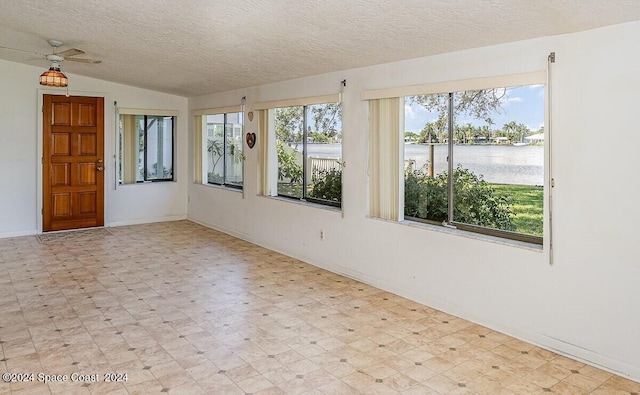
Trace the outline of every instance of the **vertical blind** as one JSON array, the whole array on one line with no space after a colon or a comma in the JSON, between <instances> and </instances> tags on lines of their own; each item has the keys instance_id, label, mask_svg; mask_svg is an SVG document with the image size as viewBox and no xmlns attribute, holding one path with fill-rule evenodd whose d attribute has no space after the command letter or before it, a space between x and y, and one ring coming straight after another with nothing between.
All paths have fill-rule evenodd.
<instances>
[{"instance_id":1,"label":"vertical blind","mask_svg":"<svg viewBox=\"0 0 640 395\"><path fill-rule=\"evenodd\" d=\"M203 127L202 127L205 116L197 115L194 120L195 124L194 125L194 183L202 183L203 181Z\"/></svg>"},{"instance_id":2,"label":"vertical blind","mask_svg":"<svg viewBox=\"0 0 640 395\"><path fill-rule=\"evenodd\" d=\"M136 131L136 115L123 114L121 115L122 121L122 145L123 149L122 158L122 182L126 184L129 183L136 183L137 169L137 163L138 147Z\"/></svg>"},{"instance_id":3,"label":"vertical blind","mask_svg":"<svg viewBox=\"0 0 640 395\"><path fill-rule=\"evenodd\" d=\"M269 139L269 109L258 110L259 122L259 131L257 141L259 152L259 189L258 193L261 195L271 195L271 188L269 174L269 152L270 148Z\"/></svg>"},{"instance_id":4,"label":"vertical blind","mask_svg":"<svg viewBox=\"0 0 640 395\"><path fill-rule=\"evenodd\" d=\"M400 176L400 128L401 116L400 97L369 100L369 123L370 127L369 136L369 169L370 215L379 218L393 220L399 220Z\"/></svg>"}]
</instances>

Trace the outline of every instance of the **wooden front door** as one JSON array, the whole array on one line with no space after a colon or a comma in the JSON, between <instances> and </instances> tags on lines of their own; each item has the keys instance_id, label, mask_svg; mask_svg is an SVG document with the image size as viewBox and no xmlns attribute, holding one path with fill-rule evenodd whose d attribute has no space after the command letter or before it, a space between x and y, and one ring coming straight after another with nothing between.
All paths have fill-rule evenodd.
<instances>
[{"instance_id":1,"label":"wooden front door","mask_svg":"<svg viewBox=\"0 0 640 395\"><path fill-rule=\"evenodd\" d=\"M43 231L50 231L100 226L104 226L104 111L103 98L93 97L68 97L61 95L44 95L43 118Z\"/></svg>"}]
</instances>

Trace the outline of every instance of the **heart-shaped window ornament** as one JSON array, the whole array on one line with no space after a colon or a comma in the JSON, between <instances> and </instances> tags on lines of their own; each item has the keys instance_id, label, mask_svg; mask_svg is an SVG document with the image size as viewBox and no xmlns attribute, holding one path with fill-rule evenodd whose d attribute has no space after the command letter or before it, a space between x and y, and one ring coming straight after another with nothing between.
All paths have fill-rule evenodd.
<instances>
[{"instance_id":1,"label":"heart-shaped window ornament","mask_svg":"<svg viewBox=\"0 0 640 395\"><path fill-rule=\"evenodd\" d=\"M256 141L256 134L252 132L248 132L247 134L246 132L246 139L247 145L251 150L254 146Z\"/></svg>"}]
</instances>

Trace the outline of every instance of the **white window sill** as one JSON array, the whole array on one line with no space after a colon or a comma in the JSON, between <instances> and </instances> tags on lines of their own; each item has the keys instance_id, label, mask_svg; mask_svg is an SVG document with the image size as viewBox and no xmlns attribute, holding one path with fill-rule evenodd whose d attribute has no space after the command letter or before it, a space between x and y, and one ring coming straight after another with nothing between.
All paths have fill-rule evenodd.
<instances>
[{"instance_id":1,"label":"white window sill","mask_svg":"<svg viewBox=\"0 0 640 395\"><path fill-rule=\"evenodd\" d=\"M408 226L416 228L426 229L430 231L434 231L484 241L528 250L542 253L544 249L543 245L542 245L504 238L453 228L432 224L408 220L396 221L383 219L375 217L367 216L368 219L376 220Z\"/></svg>"},{"instance_id":2,"label":"white window sill","mask_svg":"<svg viewBox=\"0 0 640 395\"><path fill-rule=\"evenodd\" d=\"M151 181L138 182L132 183L118 183L116 187L116 189L118 189L124 187L131 187L147 185L159 185L176 184L178 180L173 180Z\"/></svg>"},{"instance_id":3,"label":"white window sill","mask_svg":"<svg viewBox=\"0 0 640 395\"><path fill-rule=\"evenodd\" d=\"M240 188L229 187L222 185L212 184L206 183L208 184L200 183L194 183L194 185L200 186L206 188L210 188L219 190L228 191L234 192L242 194L244 189Z\"/></svg>"},{"instance_id":4,"label":"white window sill","mask_svg":"<svg viewBox=\"0 0 640 395\"><path fill-rule=\"evenodd\" d=\"M342 214L342 208L333 206L320 204L318 203L312 202L296 199L277 196L257 195L260 198L265 198L271 200L279 201L284 202L301 205L314 208L325 210Z\"/></svg>"}]
</instances>

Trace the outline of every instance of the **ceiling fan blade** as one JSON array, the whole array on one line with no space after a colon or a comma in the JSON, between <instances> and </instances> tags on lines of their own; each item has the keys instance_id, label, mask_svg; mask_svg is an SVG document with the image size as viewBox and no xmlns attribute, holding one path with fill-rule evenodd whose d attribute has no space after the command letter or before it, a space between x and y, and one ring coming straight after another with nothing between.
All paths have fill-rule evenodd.
<instances>
[{"instance_id":1,"label":"ceiling fan blade","mask_svg":"<svg viewBox=\"0 0 640 395\"><path fill-rule=\"evenodd\" d=\"M69 57L80 55L85 53L85 51L75 48L71 48L64 51L56 53L58 55L66 58Z\"/></svg>"},{"instance_id":2,"label":"ceiling fan blade","mask_svg":"<svg viewBox=\"0 0 640 395\"><path fill-rule=\"evenodd\" d=\"M83 58L69 58L65 57L65 61L77 62L84 63L94 64L98 64L102 62L102 60L91 59Z\"/></svg>"},{"instance_id":3,"label":"ceiling fan blade","mask_svg":"<svg viewBox=\"0 0 640 395\"><path fill-rule=\"evenodd\" d=\"M2 49L19 52L36 55L43 56L45 56L46 55L38 52L30 51L29 51L18 49L2 46L0 46L0 49Z\"/></svg>"}]
</instances>

